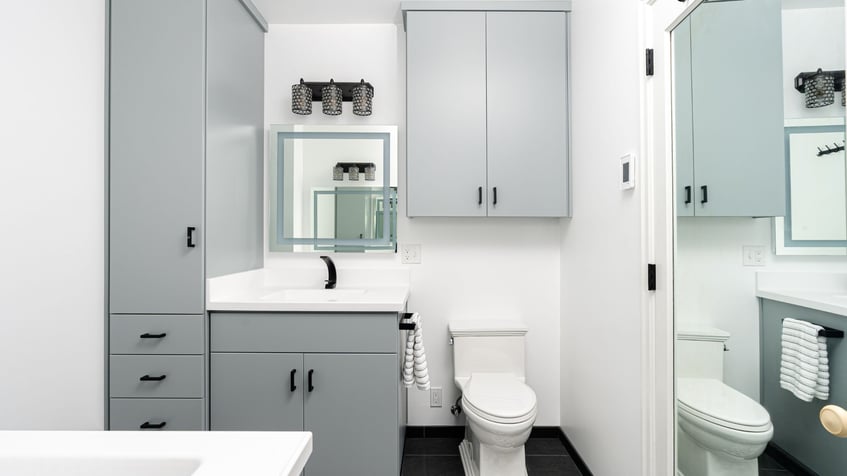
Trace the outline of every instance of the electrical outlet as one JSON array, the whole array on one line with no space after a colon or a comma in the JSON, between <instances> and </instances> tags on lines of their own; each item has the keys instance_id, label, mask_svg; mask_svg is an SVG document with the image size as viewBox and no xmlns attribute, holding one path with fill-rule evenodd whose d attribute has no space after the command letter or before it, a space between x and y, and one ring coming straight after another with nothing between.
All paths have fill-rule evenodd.
<instances>
[{"instance_id":1,"label":"electrical outlet","mask_svg":"<svg viewBox=\"0 0 847 476\"><path fill-rule=\"evenodd\" d=\"M441 387L432 387L430 390L430 407L442 407L442 396L443 396Z\"/></svg>"},{"instance_id":2,"label":"electrical outlet","mask_svg":"<svg viewBox=\"0 0 847 476\"><path fill-rule=\"evenodd\" d=\"M421 264L421 244L401 244L400 246L401 262L404 264Z\"/></svg>"},{"instance_id":3,"label":"electrical outlet","mask_svg":"<svg viewBox=\"0 0 847 476\"><path fill-rule=\"evenodd\" d=\"M765 266L765 246L743 246L742 250L743 254L743 266Z\"/></svg>"}]
</instances>

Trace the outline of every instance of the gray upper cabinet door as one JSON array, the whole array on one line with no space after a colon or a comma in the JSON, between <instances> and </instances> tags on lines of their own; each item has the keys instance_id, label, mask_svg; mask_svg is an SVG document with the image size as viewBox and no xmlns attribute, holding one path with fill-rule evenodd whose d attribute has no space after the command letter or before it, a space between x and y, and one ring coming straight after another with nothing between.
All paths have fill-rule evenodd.
<instances>
[{"instance_id":1,"label":"gray upper cabinet door","mask_svg":"<svg viewBox=\"0 0 847 476\"><path fill-rule=\"evenodd\" d=\"M673 30L673 67L674 71L673 90L674 110L673 114L674 140L673 145L676 175L676 215L681 216L693 216L695 208L694 198L693 129L692 104L691 59L691 27L690 18L687 18Z\"/></svg>"},{"instance_id":2,"label":"gray upper cabinet door","mask_svg":"<svg viewBox=\"0 0 847 476\"><path fill-rule=\"evenodd\" d=\"M399 368L396 354L305 354L304 359L304 371L306 375L305 412L305 429L314 433L313 454L306 467L306 475L311 476L352 476L397 475L400 471L400 462L396 450L399 436L397 403L399 390ZM308 388L310 371L312 371L312 390Z\"/></svg>"},{"instance_id":3,"label":"gray upper cabinet door","mask_svg":"<svg viewBox=\"0 0 847 476\"><path fill-rule=\"evenodd\" d=\"M210 364L210 429L214 431L223 430L246 431L303 431L303 397L304 393L303 354L243 353L224 354L212 353ZM343 398L340 392L337 397Z\"/></svg>"},{"instance_id":4,"label":"gray upper cabinet door","mask_svg":"<svg viewBox=\"0 0 847 476\"><path fill-rule=\"evenodd\" d=\"M486 216L486 188L486 55L485 12L407 12L407 216Z\"/></svg>"},{"instance_id":5,"label":"gray upper cabinet door","mask_svg":"<svg viewBox=\"0 0 847 476\"><path fill-rule=\"evenodd\" d=\"M567 53L568 49L567 16L564 12L487 12L487 92L488 216L528 216L553 217L569 215L568 192L568 124Z\"/></svg>"},{"instance_id":6,"label":"gray upper cabinet door","mask_svg":"<svg viewBox=\"0 0 847 476\"><path fill-rule=\"evenodd\" d=\"M203 285L203 196L204 32L204 0L171 1L167 0L111 0L110 100L110 206L110 304L112 313L165 314L201 314L204 310ZM194 247L187 246L187 227L194 227Z\"/></svg>"},{"instance_id":7,"label":"gray upper cabinet door","mask_svg":"<svg viewBox=\"0 0 847 476\"><path fill-rule=\"evenodd\" d=\"M783 87L781 21L781 0L758 0L751 1L704 3L693 12L691 20L691 47L693 95L695 214L699 216L783 216L785 212L785 171L783 125Z\"/></svg>"}]
</instances>

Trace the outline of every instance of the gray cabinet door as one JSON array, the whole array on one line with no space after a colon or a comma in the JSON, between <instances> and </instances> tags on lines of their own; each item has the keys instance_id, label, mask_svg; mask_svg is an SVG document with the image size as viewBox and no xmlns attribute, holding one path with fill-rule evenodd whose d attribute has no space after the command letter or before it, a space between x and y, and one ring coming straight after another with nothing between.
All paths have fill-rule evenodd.
<instances>
[{"instance_id":1,"label":"gray cabinet door","mask_svg":"<svg viewBox=\"0 0 847 476\"><path fill-rule=\"evenodd\" d=\"M396 450L399 437L397 403L399 388L399 372L396 354L306 354L304 358L304 371L307 375L312 370L312 391L307 390L305 396L305 430L313 432L313 453L306 468L307 476L354 476L399 475L399 460Z\"/></svg>"},{"instance_id":2,"label":"gray cabinet door","mask_svg":"<svg viewBox=\"0 0 847 476\"><path fill-rule=\"evenodd\" d=\"M565 12L487 12L487 91L488 216L527 216L556 217L569 215L568 192L568 122L567 53L568 49L567 18Z\"/></svg>"},{"instance_id":3,"label":"gray cabinet door","mask_svg":"<svg viewBox=\"0 0 847 476\"><path fill-rule=\"evenodd\" d=\"M210 430L260 431L303 431L303 411L304 379L302 354L244 353L212 353L210 364Z\"/></svg>"},{"instance_id":4,"label":"gray cabinet door","mask_svg":"<svg viewBox=\"0 0 847 476\"><path fill-rule=\"evenodd\" d=\"M693 216L695 208L694 195L693 132L691 62L691 27L690 18L687 18L673 30L673 59L674 81L672 86L674 103L673 120L674 127L673 144L676 178L676 216Z\"/></svg>"},{"instance_id":5,"label":"gray cabinet door","mask_svg":"<svg viewBox=\"0 0 847 476\"><path fill-rule=\"evenodd\" d=\"M485 55L486 41L484 12L407 12L407 216L486 216L486 76Z\"/></svg>"},{"instance_id":6,"label":"gray cabinet door","mask_svg":"<svg viewBox=\"0 0 847 476\"><path fill-rule=\"evenodd\" d=\"M781 2L777 0L706 3L694 11L691 18L691 47L693 94L695 214L699 216L785 216L785 171L783 125L783 89L781 18Z\"/></svg>"},{"instance_id":7,"label":"gray cabinet door","mask_svg":"<svg viewBox=\"0 0 847 476\"><path fill-rule=\"evenodd\" d=\"M204 0L171 1L167 0L112 0L110 39L110 152L109 222L110 304L112 313L163 314L199 314L204 312L202 223L203 203L204 25ZM194 247L187 247L187 227L195 227Z\"/></svg>"}]
</instances>

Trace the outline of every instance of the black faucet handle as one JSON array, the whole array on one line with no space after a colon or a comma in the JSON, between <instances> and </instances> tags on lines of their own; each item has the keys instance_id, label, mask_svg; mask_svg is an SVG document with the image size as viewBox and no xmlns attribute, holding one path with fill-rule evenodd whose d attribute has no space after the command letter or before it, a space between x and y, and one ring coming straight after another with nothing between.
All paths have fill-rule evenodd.
<instances>
[{"instance_id":1,"label":"black faucet handle","mask_svg":"<svg viewBox=\"0 0 847 476\"><path fill-rule=\"evenodd\" d=\"M335 266L331 258L327 256L319 256L325 263L327 267L328 274L328 278L325 282L325 289L333 289L336 287L337 275Z\"/></svg>"}]
</instances>

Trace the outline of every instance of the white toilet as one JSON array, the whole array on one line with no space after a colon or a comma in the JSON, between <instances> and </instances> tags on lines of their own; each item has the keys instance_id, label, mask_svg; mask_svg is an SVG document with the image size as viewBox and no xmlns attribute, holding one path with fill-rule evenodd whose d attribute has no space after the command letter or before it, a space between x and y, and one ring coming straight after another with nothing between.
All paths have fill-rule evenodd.
<instances>
[{"instance_id":1,"label":"white toilet","mask_svg":"<svg viewBox=\"0 0 847 476\"><path fill-rule=\"evenodd\" d=\"M530 434L537 412L535 392L525 383L525 342L526 326L520 322L488 320L451 321L449 329L453 344L455 382L462 394L461 405L467 421L465 439L459 447L466 476L520 476L527 475L524 446Z\"/></svg>"},{"instance_id":2,"label":"white toilet","mask_svg":"<svg viewBox=\"0 0 847 476\"><path fill-rule=\"evenodd\" d=\"M773 429L768 412L757 402L723 383L723 362L724 344L730 335L722 330L710 328L680 330L677 334L677 369L678 471L685 476L758 476L757 458L763 451L773 435Z\"/></svg>"}]
</instances>

